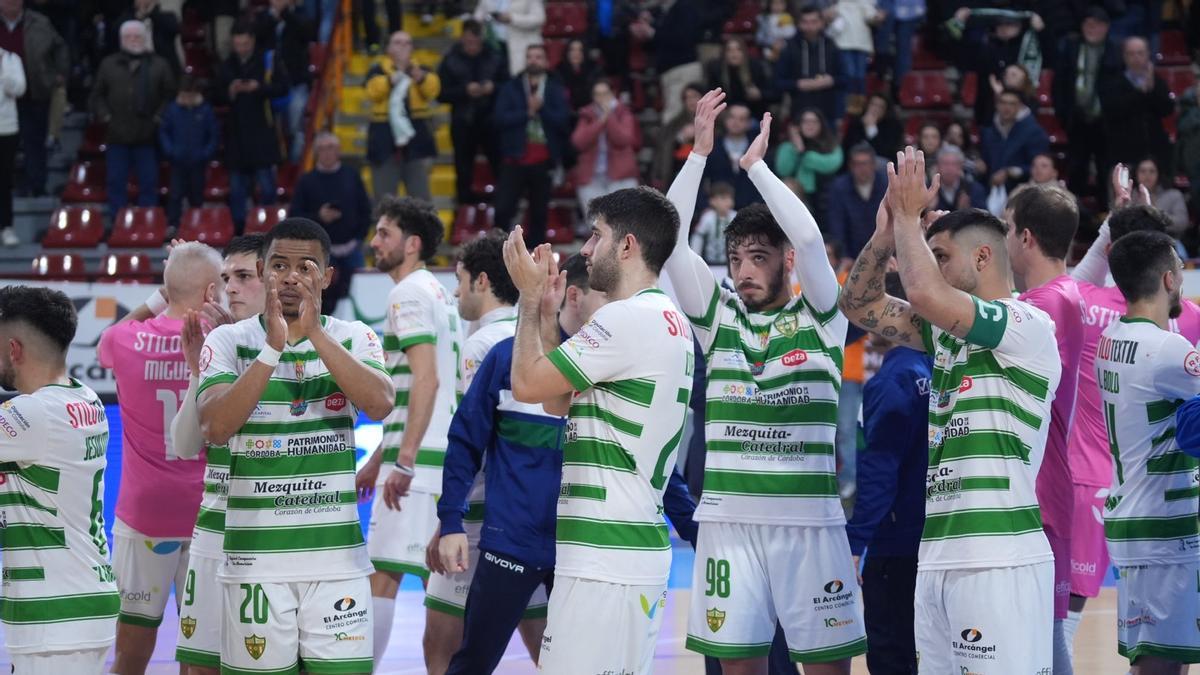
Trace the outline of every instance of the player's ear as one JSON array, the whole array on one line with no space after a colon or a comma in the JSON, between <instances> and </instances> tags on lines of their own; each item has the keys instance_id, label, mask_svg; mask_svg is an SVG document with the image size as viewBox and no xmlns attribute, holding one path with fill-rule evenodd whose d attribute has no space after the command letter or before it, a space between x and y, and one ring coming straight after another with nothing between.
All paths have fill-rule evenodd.
<instances>
[{"instance_id":1,"label":"player's ear","mask_svg":"<svg viewBox=\"0 0 1200 675\"><path fill-rule=\"evenodd\" d=\"M337 274L337 270L334 266L328 265L325 269L322 277L321 290L324 290L328 288Z\"/></svg>"},{"instance_id":2,"label":"player's ear","mask_svg":"<svg viewBox=\"0 0 1200 675\"><path fill-rule=\"evenodd\" d=\"M481 291L490 289L490 281L486 271L481 271L474 281L472 281L472 289L477 282Z\"/></svg>"},{"instance_id":3,"label":"player's ear","mask_svg":"<svg viewBox=\"0 0 1200 675\"><path fill-rule=\"evenodd\" d=\"M263 259L261 257L257 259L255 264L259 279L265 279L264 273L265 269L265 264Z\"/></svg>"}]
</instances>

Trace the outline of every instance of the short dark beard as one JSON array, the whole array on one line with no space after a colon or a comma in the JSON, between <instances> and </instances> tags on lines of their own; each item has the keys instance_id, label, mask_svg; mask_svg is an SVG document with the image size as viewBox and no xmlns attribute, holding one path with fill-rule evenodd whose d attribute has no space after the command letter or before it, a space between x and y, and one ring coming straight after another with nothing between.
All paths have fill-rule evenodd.
<instances>
[{"instance_id":1,"label":"short dark beard","mask_svg":"<svg viewBox=\"0 0 1200 675\"><path fill-rule=\"evenodd\" d=\"M1171 302L1168 315L1170 319L1177 319L1182 313L1182 298L1178 295L1171 298L1170 302Z\"/></svg>"},{"instance_id":2,"label":"short dark beard","mask_svg":"<svg viewBox=\"0 0 1200 675\"><path fill-rule=\"evenodd\" d=\"M18 390L15 384L15 370L10 369L0 373L0 388L6 391L13 392Z\"/></svg>"},{"instance_id":3,"label":"short dark beard","mask_svg":"<svg viewBox=\"0 0 1200 675\"><path fill-rule=\"evenodd\" d=\"M787 276L781 268L780 274L773 278L768 287L765 299L760 302L752 302L739 293L739 296L748 310L752 312L758 312L763 310L767 306L776 303L784 293L784 289L787 281Z\"/></svg>"},{"instance_id":4,"label":"short dark beard","mask_svg":"<svg viewBox=\"0 0 1200 675\"><path fill-rule=\"evenodd\" d=\"M620 280L620 273L617 265L615 251L612 255L604 258L594 258L588 276L588 286L593 290L609 293L616 288Z\"/></svg>"},{"instance_id":5,"label":"short dark beard","mask_svg":"<svg viewBox=\"0 0 1200 675\"><path fill-rule=\"evenodd\" d=\"M376 268L380 271L386 273L402 265L405 261L405 256L403 251L401 251L398 258L393 262L385 256L376 255Z\"/></svg>"}]
</instances>

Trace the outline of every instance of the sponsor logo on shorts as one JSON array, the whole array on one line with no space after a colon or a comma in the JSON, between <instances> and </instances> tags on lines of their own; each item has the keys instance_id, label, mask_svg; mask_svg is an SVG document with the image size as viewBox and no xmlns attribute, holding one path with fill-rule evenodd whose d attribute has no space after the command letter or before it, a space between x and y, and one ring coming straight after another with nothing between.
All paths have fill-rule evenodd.
<instances>
[{"instance_id":1,"label":"sponsor logo on shorts","mask_svg":"<svg viewBox=\"0 0 1200 675\"><path fill-rule=\"evenodd\" d=\"M336 641L365 641L366 637L363 635L350 635L345 632L336 632L334 635Z\"/></svg>"},{"instance_id":2,"label":"sponsor logo on shorts","mask_svg":"<svg viewBox=\"0 0 1200 675\"><path fill-rule=\"evenodd\" d=\"M1083 574L1091 576L1095 575L1097 570L1097 566L1095 562L1085 562L1073 560L1071 562L1071 572L1078 574Z\"/></svg>"},{"instance_id":3,"label":"sponsor logo on shorts","mask_svg":"<svg viewBox=\"0 0 1200 675\"><path fill-rule=\"evenodd\" d=\"M196 630L197 622L195 618L188 616L180 617L180 628L181 632L185 638L190 639Z\"/></svg>"},{"instance_id":4,"label":"sponsor logo on shorts","mask_svg":"<svg viewBox=\"0 0 1200 675\"><path fill-rule=\"evenodd\" d=\"M259 660L265 651L267 643L266 637L258 636L253 634L243 639L248 653L255 660Z\"/></svg>"},{"instance_id":5,"label":"sponsor logo on shorts","mask_svg":"<svg viewBox=\"0 0 1200 675\"><path fill-rule=\"evenodd\" d=\"M167 555L173 553L181 548L182 542L177 540L171 541L163 541L157 542L147 539L143 541L147 549L158 555Z\"/></svg>"},{"instance_id":6,"label":"sponsor logo on shorts","mask_svg":"<svg viewBox=\"0 0 1200 675\"><path fill-rule=\"evenodd\" d=\"M855 622L853 619L838 619L834 617L830 617L824 620L824 626L827 628L838 628L851 625Z\"/></svg>"},{"instance_id":7,"label":"sponsor logo on shorts","mask_svg":"<svg viewBox=\"0 0 1200 675\"><path fill-rule=\"evenodd\" d=\"M333 605L334 609L339 612L344 612L352 610L357 604L353 598L349 597L343 597L335 602Z\"/></svg>"},{"instance_id":8,"label":"sponsor logo on shorts","mask_svg":"<svg viewBox=\"0 0 1200 675\"><path fill-rule=\"evenodd\" d=\"M718 632L723 625L725 621L727 613L714 607L706 611L706 615L707 625L713 633Z\"/></svg>"},{"instance_id":9,"label":"sponsor logo on shorts","mask_svg":"<svg viewBox=\"0 0 1200 675\"><path fill-rule=\"evenodd\" d=\"M325 407L329 410L337 412L345 408L347 400L344 394L337 392L329 395L325 400Z\"/></svg>"},{"instance_id":10,"label":"sponsor logo on shorts","mask_svg":"<svg viewBox=\"0 0 1200 675\"><path fill-rule=\"evenodd\" d=\"M321 617L327 630L347 628L367 622L368 608L364 607L359 609L357 603L353 598L347 596L339 599L331 605L335 611L331 616Z\"/></svg>"},{"instance_id":11,"label":"sponsor logo on shorts","mask_svg":"<svg viewBox=\"0 0 1200 675\"><path fill-rule=\"evenodd\" d=\"M486 561L502 568L522 575L525 571L524 565L513 562L485 551L484 556Z\"/></svg>"},{"instance_id":12,"label":"sponsor logo on shorts","mask_svg":"<svg viewBox=\"0 0 1200 675\"><path fill-rule=\"evenodd\" d=\"M665 607L666 599L666 590L662 594L657 600L648 599L644 594L639 594L641 608L643 612L650 620L654 619L659 609Z\"/></svg>"},{"instance_id":13,"label":"sponsor logo on shorts","mask_svg":"<svg viewBox=\"0 0 1200 675\"><path fill-rule=\"evenodd\" d=\"M848 607L854 604L854 594L852 590L846 588L844 582L839 579L833 579L822 587L823 593L812 597L812 603L817 611L825 611Z\"/></svg>"},{"instance_id":14,"label":"sponsor logo on shorts","mask_svg":"<svg viewBox=\"0 0 1200 675\"><path fill-rule=\"evenodd\" d=\"M1119 629L1132 628L1143 625L1152 626L1157 625L1157 620L1150 611L1149 608L1142 608L1138 616L1135 616L1125 619L1118 617L1117 624Z\"/></svg>"},{"instance_id":15,"label":"sponsor logo on shorts","mask_svg":"<svg viewBox=\"0 0 1200 675\"><path fill-rule=\"evenodd\" d=\"M965 629L959 634L965 642L972 643L979 642L982 638L982 633L977 629L972 628L968 629Z\"/></svg>"},{"instance_id":16,"label":"sponsor logo on shorts","mask_svg":"<svg viewBox=\"0 0 1200 675\"><path fill-rule=\"evenodd\" d=\"M835 594L840 593L844 587L844 583L840 580L836 579L829 582L823 587L826 593Z\"/></svg>"},{"instance_id":17,"label":"sponsor logo on shorts","mask_svg":"<svg viewBox=\"0 0 1200 675\"><path fill-rule=\"evenodd\" d=\"M984 634L978 628L970 627L963 629L960 633L960 640L952 640L953 653L960 658L991 660L996 660L997 648L995 644L984 641Z\"/></svg>"}]
</instances>

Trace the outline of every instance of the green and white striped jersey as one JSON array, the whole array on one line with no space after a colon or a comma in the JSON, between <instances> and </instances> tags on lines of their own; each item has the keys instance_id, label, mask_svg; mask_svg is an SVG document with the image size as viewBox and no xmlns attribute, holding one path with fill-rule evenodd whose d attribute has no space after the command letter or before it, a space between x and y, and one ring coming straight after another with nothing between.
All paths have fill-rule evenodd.
<instances>
[{"instance_id":1,"label":"green and white striped jersey","mask_svg":"<svg viewBox=\"0 0 1200 675\"><path fill-rule=\"evenodd\" d=\"M1062 373L1053 322L1045 312L1015 298L986 301L974 298L976 314L970 332L964 340L929 324L922 326L926 351L933 356L934 371L929 403L930 453L926 492L926 517L919 555L921 570L1019 566L1052 560L1035 492L1036 479L1045 451L1052 401Z\"/></svg>"},{"instance_id":2,"label":"green and white striped jersey","mask_svg":"<svg viewBox=\"0 0 1200 675\"><path fill-rule=\"evenodd\" d=\"M224 559L224 540L226 509L230 463L230 452L228 446L206 446L206 465L204 477L204 492L194 528L189 554L210 559Z\"/></svg>"},{"instance_id":3,"label":"green and white striped jersey","mask_svg":"<svg viewBox=\"0 0 1200 675\"><path fill-rule=\"evenodd\" d=\"M1097 346L1095 362L1110 450L1114 460L1114 484L1105 505L1104 521L1108 550L1115 565L1164 564L1195 561L1200 553L1200 532L1197 519L1197 500L1200 490L1197 460L1181 452L1175 439L1175 408L1200 392L1200 355L1184 337L1162 329L1147 319L1123 317L1104 330Z\"/></svg>"},{"instance_id":4,"label":"green and white striped jersey","mask_svg":"<svg viewBox=\"0 0 1200 675\"><path fill-rule=\"evenodd\" d=\"M836 307L821 315L799 295L777 311L749 312L737 294L715 284L705 316L689 317L707 359L706 456L703 493L695 515L698 521L817 526L843 526L846 518L838 497L834 446L847 320Z\"/></svg>"},{"instance_id":5,"label":"green and white striped jersey","mask_svg":"<svg viewBox=\"0 0 1200 675\"><path fill-rule=\"evenodd\" d=\"M461 342L460 322L452 297L428 269L420 269L412 272L393 287L389 293L384 339L387 367L396 389L394 410L385 420L382 443L383 461L377 484L384 483L397 459L407 419L412 373L404 350L418 344L428 343L436 346L436 365L439 383L433 413L416 458L416 474L410 485L410 490L436 494L441 491L442 471L449 427L457 402L456 396Z\"/></svg>"},{"instance_id":6,"label":"green and white striped jersey","mask_svg":"<svg viewBox=\"0 0 1200 675\"><path fill-rule=\"evenodd\" d=\"M354 427L358 414L308 339L285 346L279 363L251 417L229 441L231 458L224 542L225 563L219 576L228 581L252 580L276 582L334 580L360 577L372 572L359 523L355 485L356 454ZM254 362L267 337L260 315L215 329L208 335L201 357L201 381L198 394L215 385L232 383ZM321 316L325 331L360 361L384 374L382 343L377 335L364 324Z\"/></svg>"},{"instance_id":7,"label":"green and white striped jersey","mask_svg":"<svg viewBox=\"0 0 1200 675\"><path fill-rule=\"evenodd\" d=\"M648 288L627 299L609 303L598 310L589 322L547 357L579 393L569 408L557 524L556 574L628 585L653 585L667 582L671 557L668 529L663 517L662 496L675 462L690 396L694 363L691 330L671 300L658 288Z\"/></svg>"},{"instance_id":8,"label":"green and white striped jersey","mask_svg":"<svg viewBox=\"0 0 1200 675\"><path fill-rule=\"evenodd\" d=\"M4 625L6 646L10 652L22 654L105 648L114 640L120 597L108 556L102 504L109 429L103 405L92 390L72 379L69 386L51 385L0 404L0 551L3 557L3 582L0 594L0 618Z\"/></svg>"},{"instance_id":9,"label":"green and white striped jersey","mask_svg":"<svg viewBox=\"0 0 1200 675\"><path fill-rule=\"evenodd\" d=\"M463 396L469 388L480 365L494 346L502 341L515 335L517 312L516 307L504 306L496 309L478 319L476 330L464 342L458 389L459 399ZM484 516L485 484L483 470L476 475L468 495L468 510L463 520L469 533L477 537Z\"/></svg>"}]
</instances>

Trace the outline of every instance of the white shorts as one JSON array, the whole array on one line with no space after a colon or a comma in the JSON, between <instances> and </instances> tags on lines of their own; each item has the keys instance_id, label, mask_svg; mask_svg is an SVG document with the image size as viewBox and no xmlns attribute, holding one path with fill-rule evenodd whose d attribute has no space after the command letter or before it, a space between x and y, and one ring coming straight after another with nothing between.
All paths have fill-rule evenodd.
<instances>
[{"instance_id":1,"label":"white shorts","mask_svg":"<svg viewBox=\"0 0 1200 675\"><path fill-rule=\"evenodd\" d=\"M12 674L17 675L60 675L67 673L82 675L100 675L105 672L105 664L109 647L71 652L61 652L11 655Z\"/></svg>"},{"instance_id":2,"label":"white shorts","mask_svg":"<svg viewBox=\"0 0 1200 675\"><path fill-rule=\"evenodd\" d=\"M1200 596L1197 581L1200 577L1200 561L1185 563L1120 567L1117 583L1118 599L1118 615L1117 622L1118 652L1132 663L1140 656L1150 655L1185 663L1200 663Z\"/></svg>"},{"instance_id":3,"label":"white shorts","mask_svg":"<svg viewBox=\"0 0 1200 675\"><path fill-rule=\"evenodd\" d=\"M449 575L431 574L426 589L424 604L427 608L460 618L464 616L466 602L479 560L479 551L478 546L481 523L464 523L469 545L469 562L467 571ZM523 619L545 618L547 614L547 596L544 585L539 585L533 593L523 615Z\"/></svg>"},{"instance_id":4,"label":"white shorts","mask_svg":"<svg viewBox=\"0 0 1200 675\"><path fill-rule=\"evenodd\" d=\"M372 673L372 605L369 581L364 578L337 581L224 584L224 616L220 665L223 671L277 673L297 668L310 673Z\"/></svg>"},{"instance_id":5,"label":"white shorts","mask_svg":"<svg viewBox=\"0 0 1200 675\"><path fill-rule=\"evenodd\" d=\"M858 586L844 527L760 525L703 521L699 528L693 577L686 646L690 650L718 658L750 658L768 655L778 620L784 630L792 662L821 663L845 659L867 652L861 593Z\"/></svg>"},{"instance_id":6,"label":"white shorts","mask_svg":"<svg viewBox=\"0 0 1200 675\"><path fill-rule=\"evenodd\" d=\"M426 579L429 575L425 562L426 548L439 523L436 507L437 496L429 493L411 492L400 500L400 511L389 509L384 502L381 489L378 485L372 507L367 538L368 554L377 571L416 575Z\"/></svg>"},{"instance_id":7,"label":"white shorts","mask_svg":"<svg viewBox=\"0 0 1200 675\"><path fill-rule=\"evenodd\" d=\"M223 619L224 585L215 578L224 563L220 560L192 555L190 559L182 591L176 592L180 600L176 655L177 662L219 669L221 645L221 626Z\"/></svg>"},{"instance_id":8,"label":"white shorts","mask_svg":"<svg viewBox=\"0 0 1200 675\"><path fill-rule=\"evenodd\" d=\"M967 673L991 675L1052 673L1053 658L1054 564L1048 561L1019 567L917 571L915 600L915 636L920 674Z\"/></svg>"},{"instance_id":9,"label":"white shorts","mask_svg":"<svg viewBox=\"0 0 1200 675\"><path fill-rule=\"evenodd\" d=\"M601 673L651 673L657 635L662 624L666 601L666 584L651 586L631 586L571 577L557 576L549 602L547 625L543 637L537 669L549 675L567 675Z\"/></svg>"},{"instance_id":10,"label":"white shorts","mask_svg":"<svg viewBox=\"0 0 1200 675\"><path fill-rule=\"evenodd\" d=\"M157 629L160 624L172 585L182 590L187 568L191 538L157 538L143 535L118 519L114 525L113 568L121 596L120 623ZM180 601L178 589L176 602Z\"/></svg>"}]
</instances>

